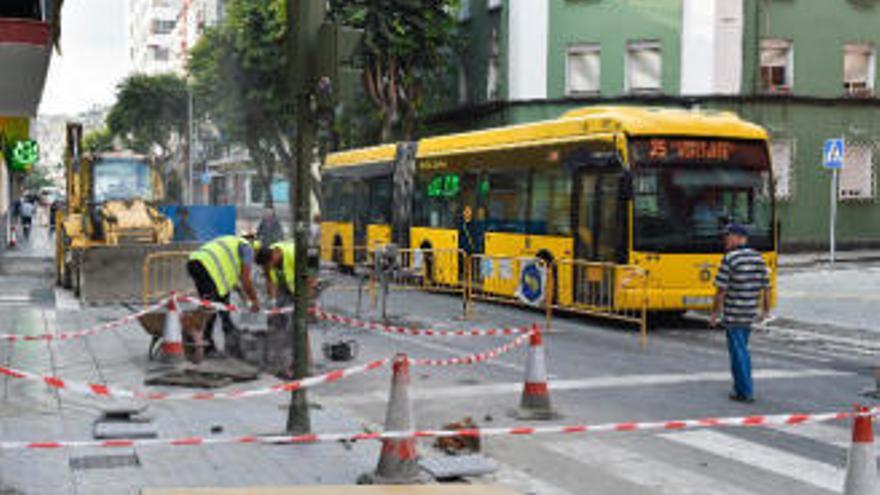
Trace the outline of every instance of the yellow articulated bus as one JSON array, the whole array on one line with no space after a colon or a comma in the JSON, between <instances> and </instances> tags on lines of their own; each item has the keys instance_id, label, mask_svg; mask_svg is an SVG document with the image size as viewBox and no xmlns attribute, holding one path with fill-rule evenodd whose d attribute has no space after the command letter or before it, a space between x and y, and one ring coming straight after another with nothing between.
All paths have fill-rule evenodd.
<instances>
[{"instance_id":1,"label":"yellow articulated bus","mask_svg":"<svg viewBox=\"0 0 880 495\"><path fill-rule=\"evenodd\" d=\"M453 250L479 260L541 258L552 267L555 281L552 297L556 307L576 309L586 304L599 286L617 291L602 304L616 306L645 304L623 294L622 282L634 270L644 274L647 286L641 288L649 311L677 312L709 308L714 290L712 282L724 250L720 233L726 223L737 222L749 228L751 246L763 253L775 281L777 232L766 131L729 113L605 105L572 111L555 120L428 138L419 141L330 154L323 175L322 259L350 267L364 259L370 247L390 243L426 253ZM425 257L427 276L449 283L465 278L459 257L438 257L431 262ZM491 284L486 273L469 275L500 295L513 297L516 284Z\"/></svg>"}]
</instances>

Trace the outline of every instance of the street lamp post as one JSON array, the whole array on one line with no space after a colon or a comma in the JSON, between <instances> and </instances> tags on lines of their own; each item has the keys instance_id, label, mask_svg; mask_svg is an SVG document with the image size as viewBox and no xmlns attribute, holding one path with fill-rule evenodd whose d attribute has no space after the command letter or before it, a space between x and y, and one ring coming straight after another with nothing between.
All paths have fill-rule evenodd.
<instances>
[{"instance_id":1,"label":"street lamp post","mask_svg":"<svg viewBox=\"0 0 880 495\"><path fill-rule=\"evenodd\" d=\"M194 151L195 147L193 126L194 128L193 116L194 98L191 84L187 84L187 89L187 124L187 170L185 175L186 179L186 186L184 190L184 204L194 204L193 177L193 173Z\"/></svg>"}]
</instances>

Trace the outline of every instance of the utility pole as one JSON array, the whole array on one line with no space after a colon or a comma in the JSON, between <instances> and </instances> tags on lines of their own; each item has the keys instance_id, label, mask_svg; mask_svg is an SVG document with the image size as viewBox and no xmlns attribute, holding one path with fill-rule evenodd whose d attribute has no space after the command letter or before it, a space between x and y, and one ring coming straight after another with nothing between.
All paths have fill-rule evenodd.
<instances>
[{"instance_id":1,"label":"utility pole","mask_svg":"<svg viewBox=\"0 0 880 495\"><path fill-rule=\"evenodd\" d=\"M292 62L290 66L291 96L295 103L296 121L296 163L294 191L292 203L295 250L295 276L293 326L293 343L294 379L301 379L310 375L310 352L307 323L307 315L309 306L308 267L309 234L312 220L311 203L312 180L311 169L313 162L318 159L316 133L319 115L332 114L335 98L340 95L340 88L350 88L356 72L350 66L360 39L360 31L326 23L327 0L287 0L288 23L288 49ZM310 433L310 421L306 390L296 390L292 392L286 429L291 434Z\"/></svg>"},{"instance_id":2,"label":"utility pole","mask_svg":"<svg viewBox=\"0 0 880 495\"><path fill-rule=\"evenodd\" d=\"M310 171L315 141L315 122L313 114L314 63L318 48L319 30L326 14L326 0L288 0L287 5L290 32L288 36L289 48L288 53L293 54L291 67L292 95L295 102L296 122L296 154L295 189L292 207L295 248L295 276L293 326L293 347L294 379L301 379L309 376L310 356L307 313L309 304L307 252L311 219L310 202ZM292 434L310 433L310 419L306 391L302 389L292 392L288 414L286 430Z\"/></svg>"}]
</instances>

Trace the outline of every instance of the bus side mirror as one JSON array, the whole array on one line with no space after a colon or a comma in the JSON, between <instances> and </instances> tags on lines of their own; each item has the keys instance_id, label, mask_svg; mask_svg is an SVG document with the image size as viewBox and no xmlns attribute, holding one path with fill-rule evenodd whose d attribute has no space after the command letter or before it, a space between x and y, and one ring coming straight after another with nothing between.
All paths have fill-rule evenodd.
<instances>
[{"instance_id":1,"label":"bus side mirror","mask_svg":"<svg viewBox=\"0 0 880 495\"><path fill-rule=\"evenodd\" d=\"M618 197L618 201L625 202L632 200L634 196L634 189L632 176L629 171L624 171L619 178Z\"/></svg>"}]
</instances>

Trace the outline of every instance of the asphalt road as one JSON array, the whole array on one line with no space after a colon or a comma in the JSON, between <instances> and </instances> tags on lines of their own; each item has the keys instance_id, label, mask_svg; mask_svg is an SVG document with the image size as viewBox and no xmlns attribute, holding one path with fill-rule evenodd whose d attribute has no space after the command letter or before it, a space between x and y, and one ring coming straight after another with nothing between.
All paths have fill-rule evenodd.
<instances>
[{"instance_id":1,"label":"asphalt road","mask_svg":"<svg viewBox=\"0 0 880 495\"><path fill-rule=\"evenodd\" d=\"M858 394L874 384L870 370L880 346L877 334L853 328L840 328L783 316L767 328L754 332L752 344L757 400L754 404L733 403L727 398L730 382L724 336L695 319L652 331L646 349L641 348L635 329L577 317L557 318L546 340L552 402L561 417L555 421L525 423L512 418L522 386L525 350L519 350L486 363L467 366L415 369L413 383L417 427L436 428L468 416L481 426L660 421L680 419L848 410L855 401L866 401ZM592 493L723 494L841 493L849 434L847 422L777 428L725 428L657 433L628 432L493 438L484 441L484 453L501 465L500 471L489 478L527 493L555 495ZM448 328L520 325L543 321L539 313L490 304L478 304L475 321L460 322L460 301L453 297L406 291L393 294L389 307L394 318L419 325ZM410 337L352 330L332 324L314 332L317 348L321 342L354 338L361 346L360 361L404 352L411 357L454 357L492 348L506 341L498 338L436 338ZM368 424L383 424L389 383L388 373L382 370L316 390L312 398L325 405L346 408ZM326 309L350 315L355 311L354 292L332 289L323 297ZM790 315L801 299L785 299L783 314ZM424 442L423 455L437 455L428 442Z\"/></svg>"}]
</instances>

